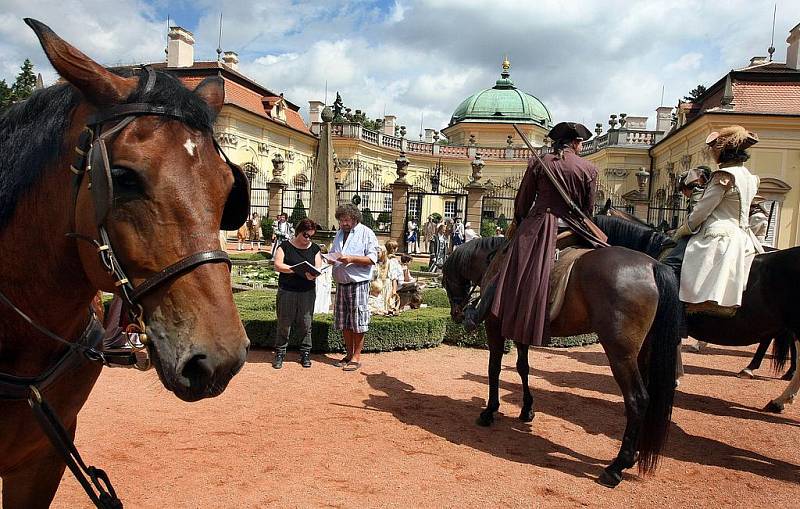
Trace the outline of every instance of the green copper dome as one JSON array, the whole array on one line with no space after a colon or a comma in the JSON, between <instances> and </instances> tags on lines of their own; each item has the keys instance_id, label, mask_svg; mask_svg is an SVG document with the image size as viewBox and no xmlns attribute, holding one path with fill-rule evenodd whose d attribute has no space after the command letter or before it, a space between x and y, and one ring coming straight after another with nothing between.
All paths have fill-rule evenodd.
<instances>
[{"instance_id":1,"label":"green copper dome","mask_svg":"<svg viewBox=\"0 0 800 509\"><path fill-rule=\"evenodd\" d=\"M494 87L480 91L466 98L456 109L451 118L450 125L460 122L483 122L508 123L512 122L525 123L536 123L548 128L552 127L552 119L549 111L541 101L532 95L522 92L515 87L510 77L508 60L504 60L502 72Z\"/></svg>"}]
</instances>

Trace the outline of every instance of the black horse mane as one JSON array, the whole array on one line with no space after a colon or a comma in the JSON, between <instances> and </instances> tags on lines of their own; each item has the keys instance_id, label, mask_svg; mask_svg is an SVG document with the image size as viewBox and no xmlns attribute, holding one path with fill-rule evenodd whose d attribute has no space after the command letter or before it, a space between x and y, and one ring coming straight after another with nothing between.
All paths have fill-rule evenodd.
<instances>
[{"instance_id":1,"label":"black horse mane","mask_svg":"<svg viewBox=\"0 0 800 509\"><path fill-rule=\"evenodd\" d=\"M458 247L445 261L443 268L443 274L458 274L463 279L469 279L467 272L470 263L475 254L481 250L492 251L497 249L508 240L504 237L485 237L470 241Z\"/></svg>"},{"instance_id":2,"label":"black horse mane","mask_svg":"<svg viewBox=\"0 0 800 509\"><path fill-rule=\"evenodd\" d=\"M671 239L668 235L660 232L651 227L616 217L603 215L599 215L594 218L596 224L608 237L608 243L615 246L620 246L644 253L654 258L658 257Z\"/></svg>"},{"instance_id":3,"label":"black horse mane","mask_svg":"<svg viewBox=\"0 0 800 509\"><path fill-rule=\"evenodd\" d=\"M0 207L0 229L5 228L12 216L20 197L40 179L45 169L62 156L69 157L72 147L64 147L64 136L70 126L72 113L82 99L81 93L71 84L59 84L35 92L26 100L12 105L0 114ZM158 71L154 89L144 94L146 74L141 74L137 89L127 98L126 103L141 103L177 108L182 112L185 122L190 128L211 133L215 115L202 99L182 85L178 79L166 72ZM130 76L135 72L132 68L113 69L117 75Z\"/></svg>"}]
</instances>

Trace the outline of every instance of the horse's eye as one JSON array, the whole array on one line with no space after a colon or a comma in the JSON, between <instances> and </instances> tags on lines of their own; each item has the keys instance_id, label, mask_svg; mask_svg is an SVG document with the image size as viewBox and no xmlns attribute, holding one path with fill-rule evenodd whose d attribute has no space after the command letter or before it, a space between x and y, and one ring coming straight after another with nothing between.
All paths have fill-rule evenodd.
<instances>
[{"instance_id":1,"label":"horse's eye","mask_svg":"<svg viewBox=\"0 0 800 509\"><path fill-rule=\"evenodd\" d=\"M122 167L112 167L111 174L113 180L114 188L116 192L126 193L139 192L141 191L141 181L138 174L134 171L128 168Z\"/></svg>"}]
</instances>

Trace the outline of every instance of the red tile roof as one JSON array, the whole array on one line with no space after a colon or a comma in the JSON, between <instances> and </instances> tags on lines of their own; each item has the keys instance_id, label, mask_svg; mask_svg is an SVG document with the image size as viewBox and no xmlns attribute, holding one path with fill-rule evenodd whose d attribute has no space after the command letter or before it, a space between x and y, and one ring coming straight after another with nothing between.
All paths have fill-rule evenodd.
<instances>
[{"instance_id":1,"label":"red tile roof","mask_svg":"<svg viewBox=\"0 0 800 509\"><path fill-rule=\"evenodd\" d=\"M734 99L734 111L750 113L771 113L800 114L800 82L758 82L734 81L733 85Z\"/></svg>"},{"instance_id":2,"label":"red tile roof","mask_svg":"<svg viewBox=\"0 0 800 509\"><path fill-rule=\"evenodd\" d=\"M311 136L313 135L299 113L299 107L284 98L287 107L284 111L286 120L271 117L265 107L264 99L273 103L282 96L267 89L238 72L218 62L195 62L192 67L180 68L166 68L166 64L162 63L153 64L154 67L166 70L173 73L189 88L193 88L209 75L220 74L224 81L225 91L225 104L234 105L261 117Z\"/></svg>"}]
</instances>

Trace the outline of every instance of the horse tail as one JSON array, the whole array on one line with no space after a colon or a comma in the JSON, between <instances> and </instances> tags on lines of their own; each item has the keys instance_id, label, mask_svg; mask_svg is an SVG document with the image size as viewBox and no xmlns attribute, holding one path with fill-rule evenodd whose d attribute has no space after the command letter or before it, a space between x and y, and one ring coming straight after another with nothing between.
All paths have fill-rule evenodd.
<instances>
[{"instance_id":1,"label":"horse tail","mask_svg":"<svg viewBox=\"0 0 800 509\"><path fill-rule=\"evenodd\" d=\"M786 331L776 336L773 341L772 362L771 366L775 373L778 374L782 373L789 356L795 337L793 333Z\"/></svg>"},{"instance_id":2,"label":"horse tail","mask_svg":"<svg viewBox=\"0 0 800 509\"><path fill-rule=\"evenodd\" d=\"M649 357L646 386L649 399L639 436L639 470L642 475L656 470L669 431L675 390L677 351L680 339L679 334L679 324L682 319L682 305L679 300L677 279L671 268L661 263L655 263L653 270L659 296L657 311L646 340L649 347Z\"/></svg>"}]
</instances>

